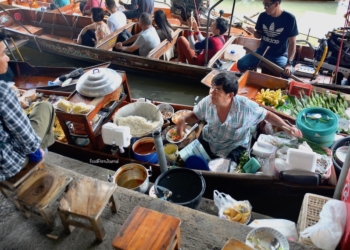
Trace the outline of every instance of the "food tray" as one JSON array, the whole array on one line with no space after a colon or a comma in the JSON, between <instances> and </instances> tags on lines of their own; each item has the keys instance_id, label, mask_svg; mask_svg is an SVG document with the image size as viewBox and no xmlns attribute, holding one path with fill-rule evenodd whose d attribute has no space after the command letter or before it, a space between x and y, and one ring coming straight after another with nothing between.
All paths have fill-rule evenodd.
<instances>
[{"instance_id":1,"label":"food tray","mask_svg":"<svg viewBox=\"0 0 350 250\"><path fill-rule=\"evenodd\" d=\"M304 231L306 228L316 224L319 220L320 219L319 215L322 209L324 204L329 200L331 199L331 198L323 196L307 193L304 197L299 216L297 226L297 230L299 235L300 235L300 232ZM310 238L304 238L300 236L299 236L298 243L299 242L308 245L314 246L316 247L312 242Z\"/></svg>"}]
</instances>

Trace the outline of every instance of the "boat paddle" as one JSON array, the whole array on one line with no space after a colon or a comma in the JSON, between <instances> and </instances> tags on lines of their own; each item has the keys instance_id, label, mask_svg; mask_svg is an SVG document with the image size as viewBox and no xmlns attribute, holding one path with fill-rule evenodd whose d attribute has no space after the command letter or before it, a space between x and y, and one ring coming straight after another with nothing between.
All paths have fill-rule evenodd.
<instances>
[{"instance_id":1,"label":"boat paddle","mask_svg":"<svg viewBox=\"0 0 350 250\"><path fill-rule=\"evenodd\" d=\"M260 55L254 51L246 47L243 47L246 51L250 53L265 63L270 66L275 70L282 74L284 73L284 69L283 69L269 60L264 57ZM305 82L291 73L291 78L299 82Z\"/></svg>"}]
</instances>

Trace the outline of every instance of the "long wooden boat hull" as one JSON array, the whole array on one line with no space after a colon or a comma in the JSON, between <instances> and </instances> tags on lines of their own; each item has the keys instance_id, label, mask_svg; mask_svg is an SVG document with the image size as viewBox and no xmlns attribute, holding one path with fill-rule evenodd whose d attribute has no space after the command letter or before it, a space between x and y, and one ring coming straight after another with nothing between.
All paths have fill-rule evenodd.
<instances>
[{"instance_id":1,"label":"long wooden boat hull","mask_svg":"<svg viewBox=\"0 0 350 250\"><path fill-rule=\"evenodd\" d=\"M229 194L237 200L249 200L252 205L255 212L262 213L274 217L284 218L296 221L298 217L303 198L306 193L313 193L330 197L334 194L334 186L316 186L300 185L287 183L273 176L267 176L247 174L221 173L217 172L201 171L206 183L206 189L204 197L213 199L213 191L216 190ZM82 147L67 143L56 141L48 150L89 163L91 163L114 171L123 165L132 162L136 162L148 166L152 166L153 174L151 181L154 181L160 174L160 167L156 164L150 164L130 159L129 154L117 155L111 155L110 146L104 146L99 150L94 150L90 147ZM127 82L125 82L124 91L127 96L126 100L121 104L124 105L130 103L131 97ZM186 109L192 109L191 106L172 104L175 110ZM95 138L101 141L101 135ZM117 160L117 164L113 161L112 165L110 160Z\"/></svg>"}]
</instances>

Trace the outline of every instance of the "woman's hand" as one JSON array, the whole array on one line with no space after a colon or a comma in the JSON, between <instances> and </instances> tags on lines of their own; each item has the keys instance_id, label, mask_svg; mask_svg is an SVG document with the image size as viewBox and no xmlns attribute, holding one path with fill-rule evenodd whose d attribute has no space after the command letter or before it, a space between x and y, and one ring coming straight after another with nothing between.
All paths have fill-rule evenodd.
<instances>
[{"instance_id":1,"label":"woman's hand","mask_svg":"<svg viewBox=\"0 0 350 250\"><path fill-rule=\"evenodd\" d=\"M194 17L191 17L191 25L194 31L197 32L199 31L198 25Z\"/></svg>"},{"instance_id":2,"label":"woman's hand","mask_svg":"<svg viewBox=\"0 0 350 250\"><path fill-rule=\"evenodd\" d=\"M176 127L177 125L177 133L178 135L182 135L185 131L186 133L185 127L186 129L186 125L184 117L180 117L182 118L179 118Z\"/></svg>"},{"instance_id":3,"label":"woman's hand","mask_svg":"<svg viewBox=\"0 0 350 250\"><path fill-rule=\"evenodd\" d=\"M303 137L302 133L297 127L293 126L284 126L283 129L287 135L292 136L299 138L302 138Z\"/></svg>"}]
</instances>

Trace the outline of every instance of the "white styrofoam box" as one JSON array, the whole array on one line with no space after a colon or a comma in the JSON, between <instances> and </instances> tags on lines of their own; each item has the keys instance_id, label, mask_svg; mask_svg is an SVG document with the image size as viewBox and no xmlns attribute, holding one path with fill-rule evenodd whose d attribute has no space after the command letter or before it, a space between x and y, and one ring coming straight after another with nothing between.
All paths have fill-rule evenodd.
<instances>
[{"instance_id":1,"label":"white styrofoam box","mask_svg":"<svg viewBox=\"0 0 350 250\"><path fill-rule=\"evenodd\" d=\"M131 136L130 131L130 127L124 126L119 126L114 123L112 123L108 122L102 126L102 134L103 142L108 145L112 145L114 141L116 145L122 147L128 147L130 144Z\"/></svg>"},{"instance_id":2,"label":"white styrofoam box","mask_svg":"<svg viewBox=\"0 0 350 250\"><path fill-rule=\"evenodd\" d=\"M306 152L298 149L290 148L287 151L287 161L291 166L292 169L298 170L302 170L306 171L315 172L316 166L317 154L314 152Z\"/></svg>"},{"instance_id":3,"label":"white styrofoam box","mask_svg":"<svg viewBox=\"0 0 350 250\"><path fill-rule=\"evenodd\" d=\"M252 149L253 149L252 153L257 156L264 157L262 158L267 158L273 153L276 148L272 145L268 143L264 142L260 142L258 141L256 142L255 142Z\"/></svg>"}]
</instances>

